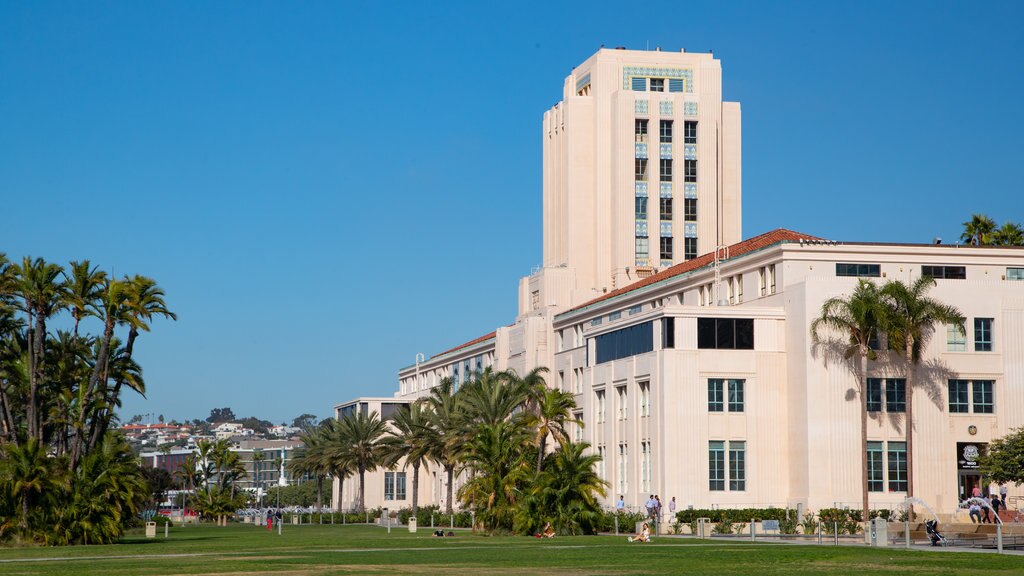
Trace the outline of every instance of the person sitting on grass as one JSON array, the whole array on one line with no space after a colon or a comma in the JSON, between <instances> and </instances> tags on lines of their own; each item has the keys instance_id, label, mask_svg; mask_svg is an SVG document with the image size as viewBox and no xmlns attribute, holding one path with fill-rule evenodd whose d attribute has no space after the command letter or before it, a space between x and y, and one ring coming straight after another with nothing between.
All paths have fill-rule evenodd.
<instances>
[{"instance_id":1,"label":"person sitting on grass","mask_svg":"<svg viewBox=\"0 0 1024 576\"><path fill-rule=\"evenodd\" d=\"M544 538L552 538L555 536L555 532L549 521L545 526L545 527L541 535Z\"/></svg>"},{"instance_id":2,"label":"person sitting on grass","mask_svg":"<svg viewBox=\"0 0 1024 576\"><path fill-rule=\"evenodd\" d=\"M435 531L434 530L433 536L436 537L445 537L445 534L443 530L439 529Z\"/></svg>"},{"instance_id":3,"label":"person sitting on grass","mask_svg":"<svg viewBox=\"0 0 1024 576\"><path fill-rule=\"evenodd\" d=\"M635 537L628 537L628 542L650 542L650 532L649 528L648 523L645 522L642 527L640 534Z\"/></svg>"}]
</instances>

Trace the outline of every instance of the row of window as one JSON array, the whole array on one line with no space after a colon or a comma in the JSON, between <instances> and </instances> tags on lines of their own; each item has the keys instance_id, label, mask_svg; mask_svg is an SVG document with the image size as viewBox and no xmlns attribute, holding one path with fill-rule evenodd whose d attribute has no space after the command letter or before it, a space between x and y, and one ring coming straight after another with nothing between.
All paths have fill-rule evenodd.
<instances>
[{"instance_id":1,"label":"row of window","mask_svg":"<svg viewBox=\"0 0 1024 576\"><path fill-rule=\"evenodd\" d=\"M881 277L880 264L862 263L836 263L836 276L845 277ZM929 266L922 266L921 276L929 276L935 279L966 279L966 266ZM1005 276L1006 280L1024 280L1024 268L1016 267L1007 267Z\"/></svg>"},{"instance_id":2,"label":"row of window","mask_svg":"<svg viewBox=\"0 0 1024 576\"><path fill-rule=\"evenodd\" d=\"M384 500L406 500L406 472L385 472L384 479Z\"/></svg>"},{"instance_id":3,"label":"row of window","mask_svg":"<svg viewBox=\"0 0 1024 576\"><path fill-rule=\"evenodd\" d=\"M907 459L905 442L888 442L888 452L884 452L884 443L879 441L868 442L867 451L868 470L867 479L868 491L873 492L883 492L886 484L886 476L888 476L888 492L907 492Z\"/></svg>"},{"instance_id":4,"label":"row of window","mask_svg":"<svg viewBox=\"0 0 1024 576\"><path fill-rule=\"evenodd\" d=\"M671 182L673 179L673 159L660 158L659 161L659 182ZM648 181L648 170L649 162L647 158L635 158L635 180L641 182ZM689 183L693 183L697 182L697 159L686 159L684 162L684 182Z\"/></svg>"},{"instance_id":5,"label":"row of window","mask_svg":"<svg viewBox=\"0 0 1024 576\"><path fill-rule=\"evenodd\" d=\"M675 123L671 120L660 120L659 127L659 143L672 143L674 132L673 128ZM635 119L635 143L648 143L648 119ZM697 121L684 121L684 144L697 144Z\"/></svg>"},{"instance_id":6,"label":"row of window","mask_svg":"<svg viewBox=\"0 0 1024 576\"><path fill-rule=\"evenodd\" d=\"M649 86L650 92L665 92L667 86L667 91L671 93L682 93L684 90L684 79L680 78L658 78L632 77L630 85L633 91L647 91Z\"/></svg>"},{"instance_id":7,"label":"row of window","mask_svg":"<svg viewBox=\"0 0 1024 576\"><path fill-rule=\"evenodd\" d=\"M708 379L708 412L724 412L727 408L729 413L739 413L744 411L744 394L745 380L739 379Z\"/></svg>"},{"instance_id":8,"label":"row of window","mask_svg":"<svg viewBox=\"0 0 1024 576\"><path fill-rule=\"evenodd\" d=\"M698 349L725 349L752 350L754 346L754 326L753 319L719 318L697 318L697 343Z\"/></svg>"},{"instance_id":9,"label":"row of window","mask_svg":"<svg viewBox=\"0 0 1024 576\"><path fill-rule=\"evenodd\" d=\"M709 491L726 491L726 477L729 491L744 491L746 478L745 469L745 459L746 445L745 441L709 441Z\"/></svg>"},{"instance_id":10,"label":"row of window","mask_svg":"<svg viewBox=\"0 0 1024 576\"><path fill-rule=\"evenodd\" d=\"M978 352L989 352L993 351L993 330L994 318L974 318L973 323L974 345L974 350ZM947 326L947 350L953 352L959 352L966 351L967 347L966 334L962 328L956 325L951 324Z\"/></svg>"},{"instance_id":11,"label":"row of window","mask_svg":"<svg viewBox=\"0 0 1024 576\"><path fill-rule=\"evenodd\" d=\"M994 413L994 380L976 380L950 379L948 383L949 413L967 413L973 408L973 413L988 414ZM901 378L882 379L878 378L867 378L867 412L882 412L884 399L884 411L888 413L903 413L906 409L906 396L905 379Z\"/></svg>"},{"instance_id":12,"label":"row of window","mask_svg":"<svg viewBox=\"0 0 1024 576\"><path fill-rule=\"evenodd\" d=\"M671 221L673 217L674 198L659 198L659 219L663 221ZM693 222L697 221L697 199L693 198L686 198L684 201L684 221ZM635 220L647 220L648 212L648 197L637 196L635 199Z\"/></svg>"},{"instance_id":13,"label":"row of window","mask_svg":"<svg viewBox=\"0 0 1024 576\"><path fill-rule=\"evenodd\" d=\"M636 260L646 262L649 257L649 237L645 235L638 235L635 239L635 246ZM672 260L674 248L674 241L672 237L668 236L664 236L659 238L659 255L661 260L668 261ZM696 257L697 249L697 238L684 237L684 259L691 259Z\"/></svg>"}]
</instances>

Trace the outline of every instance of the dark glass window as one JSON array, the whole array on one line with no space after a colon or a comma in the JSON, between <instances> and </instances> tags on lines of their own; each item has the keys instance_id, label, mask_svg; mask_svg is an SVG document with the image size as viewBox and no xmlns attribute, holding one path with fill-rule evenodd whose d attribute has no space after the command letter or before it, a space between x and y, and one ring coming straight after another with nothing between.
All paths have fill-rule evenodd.
<instances>
[{"instance_id":1,"label":"dark glass window","mask_svg":"<svg viewBox=\"0 0 1024 576\"><path fill-rule=\"evenodd\" d=\"M753 319L713 318L698 318L698 349L741 349L752 350L754 342Z\"/></svg>"},{"instance_id":2,"label":"dark glass window","mask_svg":"<svg viewBox=\"0 0 1024 576\"><path fill-rule=\"evenodd\" d=\"M966 279L966 270L964 266L922 266L922 276L929 276L935 279Z\"/></svg>"},{"instance_id":3,"label":"dark glass window","mask_svg":"<svg viewBox=\"0 0 1024 576\"><path fill-rule=\"evenodd\" d=\"M744 412L744 391L745 381L741 379L731 379L727 381L728 399L728 412Z\"/></svg>"},{"instance_id":4,"label":"dark glass window","mask_svg":"<svg viewBox=\"0 0 1024 576\"><path fill-rule=\"evenodd\" d=\"M880 265L876 264L839 263L838 263L836 265L836 276L851 277L880 277Z\"/></svg>"},{"instance_id":5,"label":"dark glass window","mask_svg":"<svg viewBox=\"0 0 1024 576\"><path fill-rule=\"evenodd\" d=\"M635 197L635 218L638 220L645 220L647 217L647 197Z\"/></svg>"},{"instance_id":6,"label":"dark glass window","mask_svg":"<svg viewBox=\"0 0 1024 576\"><path fill-rule=\"evenodd\" d=\"M900 413L905 412L906 400L905 379L886 379L886 411L890 413Z\"/></svg>"},{"instance_id":7,"label":"dark glass window","mask_svg":"<svg viewBox=\"0 0 1024 576\"><path fill-rule=\"evenodd\" d=\"M956 379L952 379L948 381L949 409L949 413L967 413L969 410L969 392L968 387L969 381Z\"/></svg>"},{"instance_id":8,"label":"dark glass window","mask_svg":"<svg viewBox=\"0 0 1024 576\"><path fill-rule=\"evenodd\" d=\"M889 492L906 492L907 488L907 470L906 447L905 442L889 442L888 461Z\"/></svg>"},{"instance_id":9,"label":"dark glass window","mask_svg":"<svg viewBox=\"0 0 1024 576\"><path fill-rule=\"evenodd\" d=\"M671 260L673 257L673 237L660 237L660 260Z\"/></svg>"},{"instance_id":10,"label":"dark glass window","mask_svg":"<svg viewBox=\"0 0 1024 576\"><path fill-rule=\"evenodd\" d=\"M684 258L688 260L692 259L697 257L697 238L688 237L684 239Z\"/></svg>"},{"instance_id":11,"label":"dark glass window","mask_svg":"<svg viewBox=\"0 0 1024 576\"><path fill-rule=\"evenodd\" d=\"M992 351L993 347L992 328L993 318L974 318L975 351Z\"/></svg>"},{"instance_id":12,"label":"dark glass window","mask_svg":"<svg viewBox=\"0 0 1024 576\"><path fill-rule=\"evenodd\" d=\"M671 182L672 178L672 159L660 159L660 182Z\"/></svg>"},{"instance_id":13,"label":"dark glass window","mask_svg":"<svg viewBox=\"0 0 1024 576\"><path fill-rule=\"evenodd\" d=\"M973 395L974 413L994 413L994 381L990 380L975 380L973 383Z\"/></svg>"},{"instance_id":14,"label":"dark glass window","mask_svg":"<svg viewBox=\"0 0 1024 576\"><path fill-rule=\"evenodd\" d=\"M684 126L684 143L689 144L697 144L697 121L685 121Z\"/></svg>"},{"instance_id":15,"label":"dark glass window","mask_svg":"<svg viewBox=\"0 0 1024 576\"><path fill-rule=\"evenodd\" d=\"M724 412L724 380L720 379L708 379L708 412Z\"/></svg>"},{"instance_id":16,"label":"dark glass window","mask_svg":"<svg viewBox=\"0 0 1024 576\"><path fill-rule=\"evenodd\" d=\"M659 198L660 215L660 219L667 221L671 220L673 216L673 198Z\"/></svg>"},{"instance_id":17,"label":"dark glass window","mask_svg":"<svg viewBox=\"0 0 1024 576\"><path fill-rule=\"evenodd\" d=\"M884 492L884 473L883 462L884 458L882 442L868 442L867 453L868 474L867 478L868 492Z\"/></svg>"},{"instance_id":18,"label":"dark glass window","mask_svg":"<svg viewBox=\"0 0 1024 576\"><path fill-rule=\"evenodd\" d=\"M674 348L675 344L674 338L675 328L675 318L662 318L662 347L668 349Z\"/></svg>"},{"instance_id":19,"label":"dark glass window","mask_svg":"<svg viewBox=\"0 0 1024 576\"><path fill-rule=\"evenodd\" d=\"M635 179L638 181L647 181L647 162L648 162L646 158L635 158Z\"/></svg>"},{"instance_id":20,"label":"dark glass window","mask_svg":"<svg viewBox=\"0 0 1024 576\"><path fill-rule=\"evenodd\" d=\"M653 323L650 321L628 327L595 337L596 360L598 364L649 352L653 350Z\"/></svg>"},{"instance_id":21,"label":"dark glass window","mask_svg":"<svg viewBox=\"0 0 1024 576\"><path fill-rule=\"evenodd\" d=\"M646 143L648 139L647 137L648 133L648 120L644 119L635 119L635 141L638 143Z\"/></svg>"},{"instance_id":22,"label":"dark glass window","mask_svg":"<svg viewBox=\"0 0 1024 576\"><path fill-rule=\"evenodd\" d=\"M709 490L714 491L725 491L725 446L723 441L709 441Z\"/></svg>"},{"instance_id":23,"label":"dark glass window","mask_svg":"<svg viewBox=\"0 0 1024 576\"><path fill-rule=\"evenodd\" d=\"M741 441L729 441L729 463L730 491L741 491L745 490L745 442Z\"/></svg>"},{"instance_id":24,"label":"dark glass window","mask_svg":"<svg viewBox=\"0 0 1024 576\"><path fill-rule=\"evenodd\" d=\"M673 120L660 120L660 143L671 143L673 135Z\"/></svg>"},{"instance_id":25,"label":"dark glass window","mask_svg":"<svg viewBox=\"0 0 1024 576\"><path fill-rule=\"evenodd\" d=\"M882 412L882 380L877 378L867 378L867 391L866 408L868 412Z\"/></svg>"},{"instance_id":26,"label":"dark glass window","mask_svg":"<svg viewBox=\"0 0 1024 576\"><path fill-rule=\"evenodd\" d=\"M665 80L662 78L650 78L650 91L655 92L664 92Z\"/></svg>"},{"instance_id":27,"label":"dark glass window","mask_svg":"<svg viewBox=\"0 0 1024 576\"><path fill-rule=\"evenodd\" d=\"M697 219L697 199L693 198L684 199L684 221L691 222L695 222Z\"/></svg>"},{"instance_id":28,"label":"dark glass window","mask_svg":"<svg viewBox=\"0 0 1024 576\"><path fill-rule=\"evenodd\" d=\"M688 159L684 161L685 163L685 168L684 181L688 183L693 182L697 182L697 160Z\"/></svg>"}]
</instances>

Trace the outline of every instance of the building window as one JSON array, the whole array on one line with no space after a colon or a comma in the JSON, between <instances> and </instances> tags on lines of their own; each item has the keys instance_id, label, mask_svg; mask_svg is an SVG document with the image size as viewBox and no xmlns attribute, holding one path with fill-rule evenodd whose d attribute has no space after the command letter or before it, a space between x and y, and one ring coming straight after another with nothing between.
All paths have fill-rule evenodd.
<instances>
[{"instance_id":1,"label":"building window","mask_svg":"<svg viewBox=\"0 0 1024 576\"><path fill-rule=\"evenodd\" d=\"M743 280L742 275L737 275L732 278L735 288L734 290L736 295L736 303L743 303Z\"/></svg>"},{"instance_id":2,"label":"building window","mask_svg":"<svg viewBox=\"0 0 1024 576\"><path fill-rule=\"evenodd\" d=\"M840 263L836 263L836 276L847 277L880 277L880 264L874 264Z\"/></svg>"},{"instance_id":3,"label":"building window","mask_svg":"<svg viewBox=\"0 0 1024 576\"><path fill-rule=\"evenodd\" d=\"M648 143L648 120L644 119L635 119L635 143Z\"/></svg>"},{"instance_id":4,"label":"building window","mask_svg":"<svg viewBox=\"0 0 1024 576\"><path fill-rule=\"evenodd\" d=\"M605 400L606 398L604 390L598 390L596 393L596 400L595 404L596 414L595 420L597 423L601 423L605 422Z\"/></svg>"},{"instance_id":5,"label":"building window","mask_svg":"<svg viewBox=\"0 0 1024 576\"><path fill-rule=\"evenodd\" d=\"M624 494L627 490L627 481L626 483L628 467L628 446L625 444L619 444L618 471L618 475L619 492Z\"/></svg>"},{"instance_id":6,"label":"building window","mask_svg":"<svg viewBox=\"0 0 1024 576\"><path fill-rule=\"evenodd\" d=\"M745 381L741 379L731 379L727 381L728 397L728 412L744 412L744 389Z\"/></svg>"},{"instance_id":7,"label":"building window","mask_svg":"<svg viewBox=\"0 0 1024 576\"><path fill-rule=\"evenodd\" d=\"M922 276L929 276L935 279L966 279L966 268L963 266L922 266Z\"/></svg>"},{"instance_id":8,"label":"building window","mask_svg":"<svg viewBox=\"0 0 1024 576\"><path fill-rule=\"evenodd\" d=\"M631 87L633 91L646 91L647 87L647 78L639 77L633 77L631 80Z\"/></svg>"},{"instance_id":9,"label":"building window","mask_svg":"<svg viewBox=\"0 0 1024 576\"><path fill-rule=\"evenodd\" d=\"M662 318L662 348L666 349L670 349L674 348L675 342L674 343L675 321L674 317Z\"/></svg>"},{"instance_id":10,"label":"building window","mask_svg":"<svg viewBox=\"0 0 1024 576\"><path fill-rule=\"evenodd\" d=\"M574 369L576 375L575 380L575 394L583 394L584 378L584 372L582 368Z\"/></svg>"},{"instance_id":11,"label":"building window","mask_svg":"<svg viewBox=\"0 0 1024 576\"><path fill-rule=\"evenodd\" d=\"M611 321L617 320L621 318L621 311L613 311L615 312L610 312L608 315L608 320Z\"/></svg>"},{"instance_id":12,"label":"building window","mask_svg":"<svg viewBox=\"0 0 1024 576\"><path fill-rule=\"evenodd\" d=\"M900 378L898 379L885 379L886 401L886 411L890 413L900 413L905 412L906 398L905 379Z\"/></svg>"},{"instance_id":13,"label":"building window","mask_svg":"<svg viewBox=\"0 0 1024 576\"><path fill-rule=\"evenodd\" d=\"M1006 280L1024 280L1024 268L1016 267L1018 268L1010 267L1006 268Z\"/></svg>"},{"instance_id":14,"label":"building window","mask_svg":"<svg viewBox=\"0 0 1024 576\"><path fill-rule=\"evenodd\" d=\"M557 388L560 390L565 390L564 371L559 370L557 374Z\"/></svg>"},{"instance_id":15,"label":"building window","mask_svg":"<svg viewBox=\"0 0 1024 576\"><path fill-rule=\"evenodd\" d=\"M606 472L606 446L599 446L597 448L599 460L597 464L597 470L598 476L602 479L607 479Z\"/></svg>"},{"instance_id":16,"label":"building window","mask_svg":"<svg viewBox=\"0 0 1024 576\"><path fill-rule=\"evenodd\" d=\"M385 472L384 497L385 500L406 500L406 472Z\"/></svg>"},{"instance_id":17,"label":"building window","mask_svg":"<svg viewBox=\"0 0 1024 576\"><path fill-rule=\"evenodd\" d=\"M628 398L626 388L625 386L616 387L617 405L617 414L618 420L625 420L627 417L627 406Z\"/></svg>"},{"instance_id":18,"label":"building window","mask_svg":"<svg viewBox=\"0 0 1024 576\"><path fill-rule=\"evenodd\" d=\"M651 447L649 442L642 442L641 469L641 491L646 492L650 490L650 474L651 452Z\"/></svg>"},{"instance_id":19,"label":"building window","mask_svg":"<svg viewBox=\"0 0 1024 576\"><path fill-rule=\"evenodd\" d=\"M961 352L966 351L966 335L965 330L963 327L953 324L947 324L947 350L953 352Z\"/></svg>"},{"instance_id":20,"label":"building window","mask_svg":"<svg viewBox=\"0 0 1024 576\"><path fill-rule=\"evenodd\" d=\"M639 236L635 238L635 244L636 260L647 260L649 257L649 246L648 237L644 236Z\"/></svg>"},{"instance_id":21,"label":"building window","mask_svg":"<svg viewBox=\"0 0 1024 576\"><path fill-rule=\"evenodd\" d=\"M692 198L684 199L684 221L689 222L695 222L697 219L697 199Z\"/></svg>"},{"instance_id":22,"label":"building window","mask_svg":"<svg viewBox=\"0 0 1024 576\"><path fill-rule=\"evenodd\" d=\"M645 158L635 158L635 181L647 181L647 166L648 160Z\"/></svg>"},{"instance_id":23,"label":"building window","mask_svg":"<svg viewBox=\"0 0 1024 576\"><path fill-rule=\"evenodd\" d=\"M660 237L660 260L671 260L673 257L673 237Z\"/></svg>"},{"instance_id":24,"label":"building window","mask_svg":"<svg viewBox=\"0 0 1024 576\"><path fill-rule=\"evenodd\" d=\"M949 410L950 413L967 413L969 410L969 394L968 387L969 381L956 379L948 380Z\"/></svg>"},{"instance_id":25,"label":"building window","mask_svg":"<svg viewBox=\"0 0 1024 576\"><path fill-rule=\"evenodd\" d=\"M993 347L992 328L993 318L974 318L975 351L992 351Z\"/></svg>"},{"instance_id":26,"label":"building window","mask_svg":"<svg viewBox=\"0 0 1024 576\"><path fill-rule=\"evenodd\" d=\"M684 181L689 183L690 182L697 182L697 160L688 159L684 161L685 170L684 177Z\"/></svg>"},{"instance_id":27,"label":"building window","mask_svg":"<svg viewBox=\"0 0 1024 576\"><path fill-rule=\"evenodd\" d=\"M635 197L635 219L640 220L645 220L647 211L647 197Z\"/></svg>"},{"instance_id":28,"label":"building window","mask_svg":"<svg viewBox=\"0 0 1024 576\"><path fill-rule=\"evenodd\" d=\"M665 80L662 78L650 78L650 91L655 92L664 92Z\"/></svg>"},{"instance_id":29,"label":"building window","mask_svg":"<svg viewBox=\"0 0 1024 576\"><path fill-rule=\"evenodd\" d=\"M708 412L724 412L724 380L720 379L708 379Z\"/></svg>"},{"instance_id":30,"label":"building window","mask_svg":"<svg viewBox=\"0 0 1024 576\"><path fill-rule=\"evenodd\" d=\"M709 441L709 490L714 491L725 491L725 443L722 441Z\"/></svg>"},{"instance_id":31,"label":"building window","mask_svg":"<svg viewBox=\"0 0 1024 576\"><path fill-rule=\"evenodd\" d=\"M697 121L685 121L684 126L684 143L689 144L697 144Z\"/></svg>"},{"instance_id":32,"label":"building window","mask_svg":"<svg viewBox=\"0 0 1024 576\"><path fill-rule=\"evenodd\" d=\"M766 281L766 269L763 267L759 269L758 281L759 279L759 296L764 297L766 294L766 290L767 286Z\"/></svg>"},{"instance_id":33,"label":"building window","mask_svg":"<svg viewBox=\"0 0 1024 576\"><path fill-rule=\"evenodd\" d=\"M745 491L745 441L729 441L729 465L730 491Z\"/></svg>"},{"instance_id":34,"label":"building window","mask_svg":"<svg viewBox=\"0 0 1024 576\"><path fill-rule=\"evenodd\" d=\"M973 386L973 409L974 413L979 413L990 414L994 412L994 381L990 380L976 380L972 382Z\"/></svg>"},{"instance_id":35,"label":"building window","mask_svg":"<svg viewBox=\"0 0 1024 576\"><path fill-rule=\"evenodd\" d=\"M875 441L876 442L868 442L867 449L867 467L868 465L867 483L869 492L884 492L883 443Z\"/></svg>"},{"instance_id":36,"label":"building window","mask_svg":"<svg viewBox=\"0 0 1024 576\"><path fill-rule=\"evenodd\" d=\"M640 398L640 417L646 417L650 416L650 382L640 382L638 386Z\"/></svg>"},{"instance_id":37,"label":"building window","mask_svg":"<svg viewBox=\"0 0 1024 576\"><path fill-rule=\"evenodd\" d=\"M716 318L698 318L697 324L698 334L698 349L723 349L754 350L754 328L752 319Z\"/></svg>"},{"instance_id":38,"label":"building window","mask_svg":"<svg viewBox=\"0 0 1024 576\"><path fill-rule=\"evenodd\" d=\"M673 120L660 120L660 143L671 143L673 135Z\"/></svg>"},{"instance_id":39,"label":"building window","mask_svg":"<svg viewBox=\"0 0 1024 576\"><path fill-rule=\"evenodd\" d=\"M888 442L888 466L889 492L906 492L907 488L907 480L906 471L907 467L906 450L905 442Z\"/></svg>"},{"instance_id":40,"label":"building window","mask_svg":"<svg viewBox=\"0 0 1024 576\"><path fill-rule=\"evenodd\" d=\"M684 239L684 259L692 259L697 257L697 238L688 237Z\"/></svg>"},{"instance_id":41,"label":"building window","mask_svg":"<svg viewBox=\"0 0 1024 576\"><path fill-rule=\"evenodd\" d=\"M576 422L573 424L574 430L574 442L579 443L583 441L583 412L573 412L573 417Z\"/></svg>"},{"instance_id":42,"label":"building window","mask_svg":"<svg viewBox=\"0 0 1024 576\"><path fill-rule=\"evenodd\" d=\"M659 201L660 215L660 219L664 221L671 221L673 214L673 198L660 198Z\"/></svg>"},{"instance_id":43,"label":"building window","mask_svg":"<svg viewBox=\"0 0 1024 576\"><path fill-rule=\"evenodd\" d=\"M877 378L867 378L867 389L866 408L868 412L882 412L882 380Z\"/></svg>"},{"instance_id":44,"label":"building window","mask_svg":"<svg viewBox=\"0 0 1024 576\"><path fill-rule=\"evenodd\" d=\"M652 320L642 323L627 327L595 337L596 363L599 364L653 351L653 325Z\"/></svg>"},{"instance_id":45,"label":"building window","mask_svg":"<svg viewBox=\"0 0 1024 576\"><path fill-rule=\"evenodd\" d=\"M774 264L767 266L768 279L769 287L769 294L776 294L776 268Z\"/></svg>"},{"instance_id":46,"label":"building window","mask_svg":"<svg viewBox=\"0 0 1024 576\"><path fill-rule=\"evenodd\" d=\"M664 159L660 159L660 182L672 182L672 159Z\"/></svg>"}]
</instances>

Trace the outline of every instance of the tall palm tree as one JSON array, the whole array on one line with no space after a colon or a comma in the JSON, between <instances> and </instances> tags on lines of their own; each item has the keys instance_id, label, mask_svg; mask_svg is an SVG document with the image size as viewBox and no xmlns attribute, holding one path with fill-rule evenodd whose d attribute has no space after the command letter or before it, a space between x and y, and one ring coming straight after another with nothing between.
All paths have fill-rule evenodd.
<instances>
[{"instance_id":1,"label":"tall palm tree","mask_svg":"<svg viewBox=\"0 0 1024 576\"><path fill-rule=\"evenodd\" d=\"M997 245L1006 246L1024 246L1024 231L1019 224L1011 222L1006 222L999 228L993 232L993 243Z\"/></svg>"},{"instance_id":2,"label":"tall palm tree","mask_svg":"<svg viewBox=\"0 0 1024 576\"><path fill-rule=\"evenodd\" d=\"M343 446L333 446L330 452L339 452L352 462L360 480L358 513L365 511L365 473L374 471L385 462L386 442L383 441L387 433L387 425L380 419L376 410L368 415L358 411L344 417L339 421L339 425L343 430L343 435L349 443Z\"/></svg>"},{"instance_id":3,"label":"tall palm tree","mask_svg":"<svg viewBox=\"0 0 1024 576\"><path fill-rule=\"evenodd\" d=\"M867 424L868 420L866 382L869 360L875 360L877 355L871 344L885 327L886 309L877 286L873 282L862 279L848 298L834 297L825 301L817 318L810 325L811 340L816 344L822 343L822 332L829 331L837 332L845 337L843 356L848 360L856 358L856 362L852 364L860 398L860 436L862 514L866 521L870 516L868 484L867 435Z\"/></svg>"},{"instance_id":4,"label":"tall palm tree","mask_svg":"<svg viewBox=\"0 0 1024 576\"><path fill-rule=\"evenodd\" d=\"M446 475L446 514L453 514L453 491L454 469L457 464L463 438L462 434L463 408L461 403L454 392L454 381L450 378L443 378L437 387L432 388L426 404L428 415L427 441L430 447L430 457L442 467Z\"/></svg>"},{"instance_id":5,"label":"tall palm tree","mask_svg":"<svg viewBox=\"0 0 1024 576\"><path fill-rule=\"evenodd\" d=\"M927 292L937 284L933 278L924 275L908 285L898 280L891 280L882 287L880 292L888 309L886 330L890 348L902 356L906 364L905 392L906 400L905 408L906 422L905 426L907 467L907 498L914 496L913 421L914 374L929 336L937 323L951 324L964 331L965 318L957 308L928 297Z\"/></svg>"},{"instance_id":6,"label":"tall palm tree","mask_svg":"<svg viewBox=\"0 0 1024 576\"><path fill-rule=\"evenodd\" d=\"M388 465L393 465L400 461L404 461L404 466L412 466L413 470L412 489L412 513L416 514L418 510L418 499L420 467L427 468L430 455L430 424L427 411L420 402L414 402L397 410L390 422L395 441L387 445L386 461Z\"/></svg>"},{"instance_id":7,"label":"tall palm tree","mask_svg":"<svg viewBox=\"0 0 1024 576\"><path fill-rule=\"evenodd\" d=\"M961 236L961 240L966 244L981 245L987 245L992 243L992 235L996 227L995 222L987 216L982 214L974 214L969 221L963 223L964 231Z\"/></svg>"},{"instance_id":8,"label":"tall palm tree","mask_svg":"<svg viewBox=\"0 0 1024 576\"><path fill-rule=\"evenodd\" d=\"M323 460L331 476L339 481L338 496L338 501L333 503L335 511L343 511L343 505L344 485L345 481L354 471L352 456L348 451L337 448L349 445L345 429L336 419L327 422L324 432L325 436Z\"/></svg>"},{"instance_id":9,"label":"tall palm tree","mask_svg":"<svg viewBox=\"0 0 1024 576\"><path fill-rule=\"evenodd\" d=\"M62 473L55 468L53 460L48 457L45 445L30 436L22 446L5 445L0 453L3 457L0 461L0 486L4 486L6 492L19 501L19 527L26 535L30 527L30 516L36 501L40 498L52 495L67 486Z\"/></svg>"},{"instance_id":10,"label":"tall palm tree","mask_svg":"<svg viewBox=\"0 0 1024 576\"><path fill-rule=\"evenodd\" d=\"M27 420L28 436L42 442L42 434L38 409L38 392L45 376L45 347L47 332L47 321L65 306L65 286L59 279L64 271L59 265L47 262L41 258L25 257L21 264L13 267L15 294L20 298L22 310L28 315L31 336L29 340L29 388L27 400Z\"/></svg>"},{"instance_id":11,"label":"tall palm tree","mask_svg":"<svg viewBox=\"0 0 1024 576\"><path fill-rule=\"evenodd\" d=\"M545 463L544 469L527 491L524 505L517 511L516 532L533 533L549 521L558 533L567 534L594 533L601 510L598 498L606 494L608 483L601 479L595 471L600 458L597 454L585 454L590 444L570 442L559 447Z\"/></svg>"},{"instance_id":12,"label":"tall palm tree","mask_svg":"<svg viewBox=\"0 0 1024 576\"><path fill-rule=\"evenodd\" d=\"M530 395L536 398L533 402L534 406L528 422L535 431L535 444L538 450L536 472L540 474L547 452L547 440L550 435L560 446L564 447L569 441L568 424L584 425L572 416L572 412L576 407L574 395L570 393L544 387L538 388Z\"/></svg>"},{"instance_id":13,"label":"tall palm tree","mask_svg":"<svg viewBox=\"0 0 1024 576\"><path fill-rule=\"evenodd\" d=\"M472 427L477 424L495 424L509 419L520 413L530 395L530 387L525 381L518 378L510 371L493 371L490 366L475 374L472 380L464 385L458 394L463 406L461 414L465 425Z\"/></svg>"},{"instance_id":14,"label":"tall palm tree","mask_svg":"<svg viewBox=\"0 0 1024 576\"><path fill-rule=\"evenodd\" d=\"M326 425L310 428L299 435L305 447L297 453L289 463L289 467L295 477L300 477L304 475L309 475L314 477L316 481L316 500L318 509L322 509L322 502L323 480L330 472L330 462L326 456L327 452L328 433Z\"/></svg>"},{"instance_id":15,"label":"tall palm tree","mask_svg":"<svg viewBox=\"0 0 1024 576\"><path fill-rule=\"evenodd\" d=\"M477 515L478 519L489 532L501 527L511 527L515 509L518 503L518 496L526 484L531 470L529 445L532 438L529 429L510 420L477 425L475 434L467 444L464 454L465 463L477 472L461 488L459 496L466 503L477 503L481 505Z\"/></svg>"},{"instance_id":16,"label":"tall palm tree","mask_svg":"<svg viewBox=\"0 0 1024 576\"><path fill-rule=\"evenodd\" d=\"M106 278L106 273L100 270L98 266L92 266L90 260L70 261L70 276L65 273L65 300L74 320L73 334L77 337L80 321L86 317L96 315L95 309L101 295L103 282Z\"/></svg>"}]
</instances>

